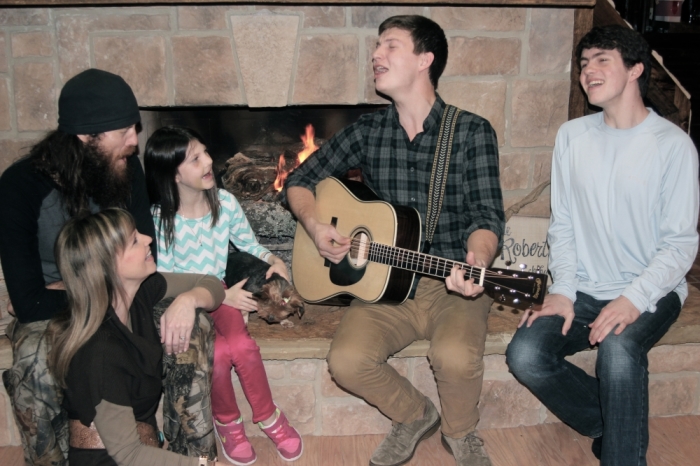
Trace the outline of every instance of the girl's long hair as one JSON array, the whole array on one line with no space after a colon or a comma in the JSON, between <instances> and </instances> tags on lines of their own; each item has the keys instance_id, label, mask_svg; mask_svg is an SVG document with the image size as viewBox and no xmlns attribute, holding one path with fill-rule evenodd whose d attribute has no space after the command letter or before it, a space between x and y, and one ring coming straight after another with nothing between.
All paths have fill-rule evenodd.
<instances>
[{"instance_id":1,"label":"girl's long hair","mask_svg":"<svg viewBox=\"0 0 700 466\"><path fill-rule=\"evenodd\" d=\"M201 137L193 129L171 126L167 126L157 130L151 135L146 144L144 156L145 173L148 193L151 206L158 206L160 210L160 219L155 225L158 235L164 237L166 250L174 243L175 237L174 218L180 207L180 200L176 177L180 164L185 160L187 151L193 141L198 141L205 145ZM215 226L219 219L220 205L216 185L205 191L211 214L211 227Z\"/></svg>"},{"instance_id":2,"label":"girl's long hair","mask_svg":"<svg viewBox=\"0 0 700 466\"><path fill-rule=\"evenodd\" d=\"M78 350L95 334L105 317L108 308L119 300L127 303L125 291L117 274L116 258L124 251L129 237L135 229L134 219L128 212L113 207L94 214L73 219L64 225L56 241L55 254L59 270L67 292L68 308L52 320L48 328L48 335L51 348L48 355L48 365L58 384L65 388L65 381L71 361Z\"/></svg>"}]
</instances>

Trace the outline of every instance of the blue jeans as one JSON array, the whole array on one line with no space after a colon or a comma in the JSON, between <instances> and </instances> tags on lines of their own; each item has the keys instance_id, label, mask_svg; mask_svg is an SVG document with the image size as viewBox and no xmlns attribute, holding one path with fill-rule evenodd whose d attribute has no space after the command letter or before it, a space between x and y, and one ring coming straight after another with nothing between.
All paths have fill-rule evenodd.
<instances>
[{"instance_id":1,"label":"blue jeans","mask_svg":"<svg viewBox=\"0 0 700 466\"><path fill-rule=\"evenodd\" d=\"M618 336L611 331L599 345L596 366L597 377L590 376L581 369L565 360L565 356L590 348L588 325L594 321L608 301L601 301L579 292L574 307L575 318L567 336L562 335L563 316L547 316L536 319L530 328L524 326L517 330L506 352L507 363L511 372L524 385L551 411L560 419L582 434L594 438L603 436L601 465L646 465L646 452L648 444L648 351L663 336L679 315L681 307L680 299L674 291L657 302L657 309L654 313L644 312Z\"/></svg>"}]
</instances>

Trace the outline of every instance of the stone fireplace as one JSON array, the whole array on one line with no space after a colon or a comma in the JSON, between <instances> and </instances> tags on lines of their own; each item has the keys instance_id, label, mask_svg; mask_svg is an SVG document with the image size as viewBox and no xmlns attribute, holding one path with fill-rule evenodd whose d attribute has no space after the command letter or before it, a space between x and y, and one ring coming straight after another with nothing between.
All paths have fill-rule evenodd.
<instances>
[{"instance_id":1,"label":"stone fireplace","mask_svg":"<svg viewBox=\"0 0 700 466\"><path fill-rule=\"evenodd\" d=\"M549 177L549 161L556 131L567 118L574 9L562 8L442 6L366 6L257 4L81 8L0 8L0 172L42 134L56 126L58 92L67 79L91 66L121 74L131 85L144 112L143 140L149 131L147 114L153 107L179 107L246 106L254 109L299 106L386 104L374 91L369 63L380 21L394 14L421 14L432 18L446 30L451 53L438 90L444 100L488 118L496 130L500 147L502 185L507 207ZM549 197L546 190L538 201L526 207L520 214L548 216Z\"/></svg>"},{"instance_id":2,"label":"stone fireplace","mask_svg":"<svg viewBox=\"0 0 700 466\"><path fill-rule=\"evenodd\" d=\"M380 21L395 14L420 14L430 17L445 29L449 44L449 59L437 92L448 102L489 119L498 136L505 207L511 206L549 177L551 152L558 127L568 119L572 45L575 21L573 6L592 6L589 0L483 0L481 4L498 3L502 6L490 7L447 4L378 5L324 4L287 5L252 1L248 4L77 7L90 0L74 0L70 7L0 7L0 173L48 130L56 128L58 95L65 81L86 68L95 67L118 73L132 86L142 110L143 130L139 138L142 148L147 136L160 124L155 110L247 108L251 112L273 112L282 107L323 109L387 104L374 91L370 62ZM323 357L327 341L304 351L260 342L274 395L303 434L344 435L387 432L390 424L378 411L337 387L329 375ZM499 353L486 359L485 397L499 407L483 413L482 428L538 423L545 410L508 375ZM437 402L435 384L423 347L410 348L390 362ZM496 400L501 396L492 386L513 391L526 401L517 413L508 415ZM537 201L522 209L520 215L549 216L549 190L545 190ZM19 444L12 420L6 437L0 427L0 444ZM6 313L6 292L0 275L0 328ZM62 0L8 0L27 6L58 3ZM502 353L503 336L496 336L498 352ZM91 3L121 3L121 1L95 0ZM250 417L249 407L243 403L244 416ZM260 434L249 425L249 434ZM287 137L298 138L298 131Z\"/></svg>"}]
</instances>

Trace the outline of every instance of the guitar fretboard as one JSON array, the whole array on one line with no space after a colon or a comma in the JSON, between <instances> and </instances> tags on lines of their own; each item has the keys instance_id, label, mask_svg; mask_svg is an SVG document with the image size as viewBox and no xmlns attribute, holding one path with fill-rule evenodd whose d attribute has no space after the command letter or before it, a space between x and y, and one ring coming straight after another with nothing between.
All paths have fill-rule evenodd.
<instances>
[{"instance_id":1,"label":"guitar fretboard","mask_svg":"<svg viewBox=\"0 0 700 466\"><path fill-rule=\"evenodd\" d=\"M398 268L436 277L444 278L450 275L451 269L456 265L465 271L465 279L475 278L479 279L482 274L484 269L480 267L471 266L465 263L450 260L406 249L389 246L377 243L371 242L369 247L368 256L368 260Z\"/></svg>"}]
</instances>

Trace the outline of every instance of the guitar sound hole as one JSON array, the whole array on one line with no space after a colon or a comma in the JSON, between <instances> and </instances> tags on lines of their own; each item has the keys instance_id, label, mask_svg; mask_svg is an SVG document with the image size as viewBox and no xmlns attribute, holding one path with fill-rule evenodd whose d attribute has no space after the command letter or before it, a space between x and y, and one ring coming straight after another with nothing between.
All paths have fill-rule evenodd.
<instances>
[{"instance_id":1,"label":"guitar sound hole","mask_svg":"<svg viewBox=\"0 0 700 466\"><path fill-rule=\"evenodd\" d=\"M352 245L349 254L350 263L355 267L359 268L363 267L367 264L370 250L371 240L366 231L360 231L352 236Z\"/></svg>"}]
</instances>

